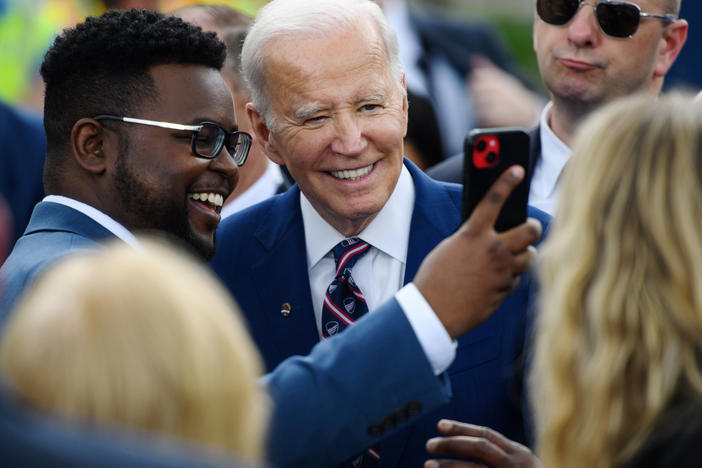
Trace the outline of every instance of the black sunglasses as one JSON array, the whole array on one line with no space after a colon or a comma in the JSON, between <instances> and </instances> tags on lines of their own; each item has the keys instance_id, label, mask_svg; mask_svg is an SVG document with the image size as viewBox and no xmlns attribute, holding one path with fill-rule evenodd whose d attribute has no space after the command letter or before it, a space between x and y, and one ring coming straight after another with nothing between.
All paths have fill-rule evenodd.
<instances>
[{"instance_id":1,"label":"black sunglasses","mask_svg":"<svg viewBox=\"0 0 702 468\"><path fill-rule=\"evenodd\" d=\"M96 120L112 120L178 130L191 131L191 151L195 156L208 159L214 159L221 151L225 147L238 166L242 166L246 160L251 146L252 138L248 133L239 131L229 132L214 122L203 122L196 125L187 125L111 115L99 115L92 118Z\"/></svg>"},{"instance_id":2,"label":"black sunglasses","mask_svg":"<svg viewBox=\"0 0 702 468\"><path fill-rule=\"evenodd\" d=\"M617 38L631 38L638 29L641 17L662 19L667 22L677 21L677 16L670 14L660 15L641 12L639 6L629 2L605 0L598 3L578 0L537 0L537 12L542 21L552 25L561 26L568 24L583 5L589 5L593 7L598 22L601 29L606 35Z\"/></svg>"}]
</instances>

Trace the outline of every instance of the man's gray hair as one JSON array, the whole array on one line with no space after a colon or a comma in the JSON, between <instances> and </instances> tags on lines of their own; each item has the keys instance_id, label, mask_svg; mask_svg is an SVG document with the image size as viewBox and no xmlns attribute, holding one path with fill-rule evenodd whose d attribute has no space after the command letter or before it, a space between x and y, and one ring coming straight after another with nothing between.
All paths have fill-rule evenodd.
<instances>
[{"instance_id":1,"label":"man's gray hair","mask_svg":"<svg viewBox=\"0 0 702 468\"><path fill-rule=\"evenodd\" d=\"M277 38L295 35L303 35L309 37L324 37L336 31L342 31L369 19L376 28L383 43L389 66L400 90L404 94L404 88L402 84L403 70L399 55L399 47L396 35L379 6L371 0L273 0L260 10L253 25L249 31L243 46L241 59L243 74L251 94L252 101L257 110L264 118L269 129L275 129L275 120L271 109L270 94L267 88L264 64L264 56L267 44Z\"/></svg>"}]
</instances>

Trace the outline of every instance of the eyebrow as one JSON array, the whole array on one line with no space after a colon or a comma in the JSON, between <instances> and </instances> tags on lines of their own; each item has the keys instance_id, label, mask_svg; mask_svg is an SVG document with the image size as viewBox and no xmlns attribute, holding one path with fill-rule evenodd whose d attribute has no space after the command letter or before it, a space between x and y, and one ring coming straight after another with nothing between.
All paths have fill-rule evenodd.
<instances>
[{"instance_id":1,"label":"eyebrow","mask_svg":"<svg viewBox=\"0 0 702 468\"><path fill-rule=\"evenodd\" d=\"M323 111L327 109L327 107L320 104L309 104L311 105L304 106L293 114L293 119L297 121L303 121L313 116L318 112ZM357 103L369 101L384 101L386 98L385 94L379 93L357 97L354 101Z\"/></svg>"},{"instance_id":2,"label":"eyebrow","mask_svg":"<svg viewBox=\"0 0 702 468\"><path fill-rule=\"evenodd\" d=\"M382 101L386 99L386 95L379 93L375 94L374 94L361 97L357 100L358 102L371 101Z\"/></svg>"},{"instance_id":3,"label":"eyebrow","mask_svg":"<svg viewBox=\"0 0 702 468\"><path fill-rule=\"evenodd\" d=\"M220 122L214 119L205 117L197 117L195 118L190 120L189 126L190 125L199 125L203 123L204 122L209 122L214 123L226 130L227 130L227 127ZM238 122L234 122L232 131L238 131Z\"/></svg>"},{"instance_id":4,"label":"eyebrow","mask_svg":"<svg viewBox=\"0 0 702 468\"><path fill-rule=\"evenodd\" d=\"M293 114L293 119L297 121L302 121L306 120L311 117L315 114L325 109L322 105L313 104L311 105L304 106L298 110Z\"/></svg>"}]
</instances>

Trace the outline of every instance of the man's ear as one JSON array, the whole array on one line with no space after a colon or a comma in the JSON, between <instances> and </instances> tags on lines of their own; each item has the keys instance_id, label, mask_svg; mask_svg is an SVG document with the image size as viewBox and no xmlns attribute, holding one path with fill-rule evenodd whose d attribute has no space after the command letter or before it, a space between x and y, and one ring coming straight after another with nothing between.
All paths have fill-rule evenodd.
<instances>
[{"instance_id":1,"label":"man's ear","mask_svg":"<svg viewBox=\"0 0 702 468\"><path fill-rule=\"evenodd\" d=\"M654 77L663 77L668 71L673 64L680 52L687 38L688 28L688 22L682 18L674 21L665 27L660 43L658 54L654 71Z\"/></svg>"},{"instance_id":2,"label":"man's ear","mask_svg":"<svg viewBox=\"0 0 702 468\"><path fill-rule=\"evenodd\" d=\"M272 141L272 133L266 124L265 119L258 110L254 106L250 101L246 106L246 111L256 138L259 142L265 154L275 163L284 167L285 163L280 156L275 146Z\"/></svg>"},{"instance_id":3,"label":"man's ear","mask_svg":"<svg viewBox=\"0 0 702 468\"><path fill-rule=\"evenodd\" d=\"M106 159L104 150L105 136L104 127L97 121L90 118L82 118L75 123L72 129L71 136L71 144L75 160L81 168L93 174L98 175L104 173L106 166Z\"/></svg>"}]
</instances>

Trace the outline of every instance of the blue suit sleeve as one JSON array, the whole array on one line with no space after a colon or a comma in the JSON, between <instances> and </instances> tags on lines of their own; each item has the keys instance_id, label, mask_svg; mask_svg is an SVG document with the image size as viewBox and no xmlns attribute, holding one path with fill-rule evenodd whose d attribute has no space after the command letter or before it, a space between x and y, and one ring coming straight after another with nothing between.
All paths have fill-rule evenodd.
<instances>
[{"instance_id":1,"label":"blue suit sleeve","mask_svg":"<svg viewBox=\"0 0 702 468\"><path fill-rule=\"evenodd\" d=\"M351 458L415 419L419 415L447 402L451 398L448 379L435 376L407 319L398 302L392 299L341 334L317 344L309 355L304 357L297 356L287 359L263 379L268 388L274 404L268 442L269 460L279 467L306 466L332 466Z\"/></svg>"}]
</instances>

